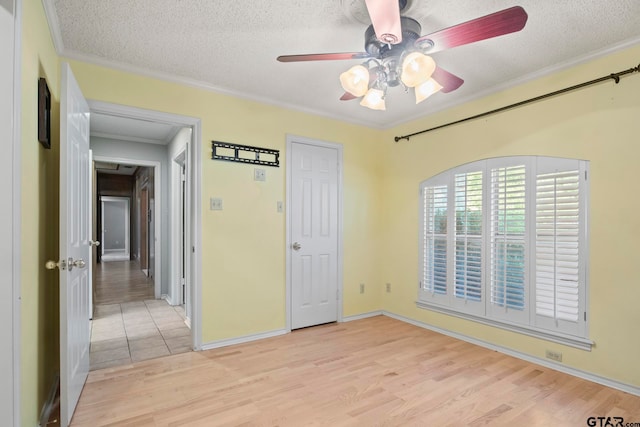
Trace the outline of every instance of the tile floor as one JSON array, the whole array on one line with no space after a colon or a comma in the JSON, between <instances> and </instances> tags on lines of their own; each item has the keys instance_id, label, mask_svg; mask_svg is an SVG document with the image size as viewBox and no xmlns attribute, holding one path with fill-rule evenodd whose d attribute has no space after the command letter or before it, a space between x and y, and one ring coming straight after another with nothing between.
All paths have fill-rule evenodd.
<instances>
[{"instance_id":1,"label":"tile floor","mask_svg":"<svg viewBox=\"0 0 640 427\"><path fill-rule=\"evenodd\" d=\"M163 356L191 351L191 339L190 330L184 322L185 317L183 308L179 306L173 307L163 300L146 300L129 302L96 305L91 330L90 369L93 370L122 365Z\"/></svg>"}]
</instances>

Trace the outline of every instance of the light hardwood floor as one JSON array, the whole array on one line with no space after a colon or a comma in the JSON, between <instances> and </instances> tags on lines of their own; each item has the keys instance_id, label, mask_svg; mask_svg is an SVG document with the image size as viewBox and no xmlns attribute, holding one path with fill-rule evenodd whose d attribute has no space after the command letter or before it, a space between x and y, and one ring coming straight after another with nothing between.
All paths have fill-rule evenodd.
<instances>
[{"instance_id":1,"label":"light hardwood floor","mask_svg":"<svg viewBox=\"0 0 640 427\"><path fill-rule=\"evenodd\" d=\"M298 330L283 336L207 351L187 353L91 372L73 419L73 426L313 426L467 426L490 425L528 426L586 426L588 417L622 416L625 422L640 422L640 397L625 393L382 316Z\"/></svg>"},{"instance_id":2,"label":"light hardwood floor","mask_svg":"<svg viewBox=\"0 0 640 427\"><path fill-rule=\"evenodd\" d=\"M96 287L95 304L111 304L154 299L155 297L154 282L142 272L139 261L112 261L97 264L96 271Z\"/></svg>"}]
</instances>

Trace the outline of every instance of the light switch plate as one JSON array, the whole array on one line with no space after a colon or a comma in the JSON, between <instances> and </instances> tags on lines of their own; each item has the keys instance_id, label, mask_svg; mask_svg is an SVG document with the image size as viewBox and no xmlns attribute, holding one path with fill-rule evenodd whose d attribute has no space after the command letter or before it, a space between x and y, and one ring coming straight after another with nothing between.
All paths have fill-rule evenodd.
<instances>
[{"instance_id":1,"label":"light switch plate","mask_svg":"<svg viewBox=\"0 0 640 427\"><path fill-rule=\"evenodd\" d=\"M257 181L266 181L266 171L265 169L255 168L254 171L254 180Z\"/></svg>"},{"instance_id":2,"label":"light switch plate","mask_svg":"<svg viewBox=\"0 0 640 427\"><path fill-rule=\"evenodd\" d=\"M220 198L212 198L214 197L210 198L210 210L223 210L223 206L222 199Z\"/></svg>"}]
</instances>

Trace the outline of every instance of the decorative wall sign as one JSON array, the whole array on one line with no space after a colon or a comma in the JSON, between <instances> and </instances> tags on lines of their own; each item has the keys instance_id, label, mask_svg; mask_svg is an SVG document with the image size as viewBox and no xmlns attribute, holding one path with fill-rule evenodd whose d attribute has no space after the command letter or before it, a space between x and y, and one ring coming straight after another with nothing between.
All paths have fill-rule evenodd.
<instances>
[{"instance_id":1,"label":"decorative wall sign","mask_svg":"<svg viewBox=\"0 0 640 427\"><path fill-rule=\"evenodd\" d=\"M212 159L217 160L264 165L267 166L279 167L279 150L269 149L217 141L212 141Z\"/></svg>"},{"instance_id":2,"label":"decorative wall sign","mask_svg":"<svg viewBox=\"0 0 640 427\"><path fill-rule=\"evenodd\" d=\"M50 149L51 147L50 127L51 95L45 78L40 78L38 82L38 140L45 148Z\"/></svg>"}]
</instances>

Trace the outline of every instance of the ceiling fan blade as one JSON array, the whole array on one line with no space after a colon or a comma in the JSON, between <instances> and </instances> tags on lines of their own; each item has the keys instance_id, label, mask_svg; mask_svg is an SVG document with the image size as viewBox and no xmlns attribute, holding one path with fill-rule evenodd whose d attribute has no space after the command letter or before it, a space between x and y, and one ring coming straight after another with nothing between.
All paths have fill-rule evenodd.
<instances>
[{"instance_id":1,"label":"ceiling fan blade","mask_svg":"<svg viewBox=\"0 0 640 427\"><path fill-rule=\"evenodd\" d=\"M393 44L399 44L402 40L402 33L399 4L398 0L365 0L368 12L378 40L384 43Z\"/></svg>"},{"instance_id":2,"label":"ceiling fan blade","mask_svg":"<svg viewBox=\"0 0 640 427\"><path fill-rule=\"evenodd\" d=\"M370 57L369 53L363 52L348 52L346 53L335 53L313 54L309 54L287 55L278 56L277 59L280 62L300 62L311 61L334 60L364 59Z\"/></svg>"},{"instance_id":3,"label":"ceiling fan blade","mask_svg":"<svg viewBox=\"0 0 640 427\"><path fill-rule=\"evenodd\" d=\"M359 98L354 95L348 92L345 92L340 98L341 101L345 101L352 100L357 98Z\"/></svg>"},{"instance_id":4,"label":"ceiling fan blade","mask_svg":"<svg viewBox=\"0 0 640 427\"><path fill-rule=\"evenodd\" d=\"M523 30L529 16L521 6L516 6L469 21L420 37L415 42L416 47L423 47L431 42L433 46L428 53L432 53L459 46Z\"/></svg>"},{"instance_id":5,"label":"ceiling fan blade","mask_svg":"<svg viewBox=\"0 0 640 427\"><path fill-rule=\"evenodd\" d=\"M448 93L453 91L459 88L464 82L464 80L457 76L437 66L431 77L438 83L442 86L441 93Z\"/></svg>"}]
</instances>

